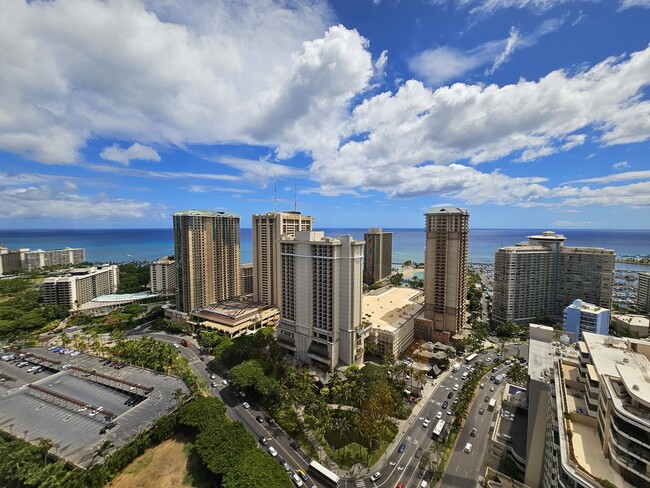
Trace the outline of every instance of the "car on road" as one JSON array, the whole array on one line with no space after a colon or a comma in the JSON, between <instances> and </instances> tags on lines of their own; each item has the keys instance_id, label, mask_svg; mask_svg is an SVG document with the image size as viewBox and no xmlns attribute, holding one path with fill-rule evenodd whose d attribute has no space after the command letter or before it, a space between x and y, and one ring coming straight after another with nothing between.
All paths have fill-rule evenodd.
<instances>
[{"instance_id":1,"label":"car on road","mask_svg":"<svg viewBox=\"0 0 650 488\"><path fill-rule=\"evenodd\" d=\"M453 391L450 391L447 396L448 399L451 399L452 398L454 394Z\"/></svg>"},{"instance_id":2,"label":"car on road","mask_svg":"<svg viewBox=\"0 0 650 488\"><path fill-rule=\"evenodd\" d=\"M291 478L294 484L299 488L303 486L303 482L300 478L295 472L294 474L292 474Z\"/></svg>"},{"instance_id":3,"label":"car on road","mask_svg":"<svg viewBox=\"0 0 650 488\"><path fill-rule=\"evenodd\" d=\"M429 426L431 421L429 420L431 419L425 418L423 422L423 427L425 427L425 428Z\"/></svg>"},{"instance_id":4,"label":"car on road","mask_svg":"<svg viewBox=\"0 0 650 488\"><path fill-rule=\"evenodd\" d=\"M485 402L489 402L490 401L490 397L486 395L484 399Z\"/></svg>"},{"instance_id":5,"label":"car on road","mask_svg":"<svg viewBox=\"0 0 650 488\"><path fill-rule=\"evenodd\" d=\"M300 447L298 443L296 441L292 441L290 444L290 445L293 449L297 451Z\"/></svg>"},{"instance_id":6,"label":"car on road","mask_svg":"<svg viewBox=\"0 0 650 488\"><path fill-rule=\"evenodd\" d=\"M442 417L442 411L438 411L438 413L436 415L436 419L441 419Z\"/></svg>"},{"instance_id":7,"label":"car on road","mask_svg":"<svg viewBox=\"0 0 650 488\"><path fill-rule=\"evenodd\" d=\"M275 422L272 417L268 416L264 418L269 425L274 425L275 423Z\"/></svg>"},{"instance_id":8,"label":"car on road","mask_svg":"<svg viewBox=\"0 0 650 488\"><path fill-rule=\"evenodd\" d=\"M400 481L396 486L396 488L404 488L404 485L402 481Z\"/></svg>"},{"instance_id":9,"label":"car on road","mask_svg":"<svg viewBox=\"0 0 650 488\"><path fill-rule=\"evenodd\" d=\"M458 384L454 384L453 389L453 391L457 391L459 387L459 385Z\"/></svg>"},{"instance_id":10,"label":"car on road","mask_svg":"<svg viewBox=\"0 0 650 488\"><path fill-rule=\"evenodd\" d=\"M302 470L299 470L297 473L303 481L308 481L309 478L308 477Z\"/></svg>"},{"instance_id":11,"label":"car on road","mask_svg":"<svg viewBox=\"0 0 650 488\"><path fill-rule=\"evenodd\" d=\"M444 401L442 404L442 409L446 409L448 406L448 401Z\"/></svg>"},{"instance_id":12,"label":"car on road","mask_svg":"<svg viewBox=\"0 0 650 488\"><path fill-rule=\"evenodd\" d=\"M470 436L475 437L477 436L477 432L478 432L476 428L472 428L470 432Z\"/></svg>"},{"instance_id":13,"label":"car on road","mask_svg":"<svg viewBox=\"0 0 650 488\"><path fill-rule=\"evenodd\" d=\"M370 479L373 483L374 482L381 478L381 473L378 471L371 475Z\"/></svg>"},{"instance_id":14,"label":"car on road","mask_svg":"<svg viewBox=\"0 0 650 488\"><path fill-rule=\"evenodd\" d=\"M491 392L494 392L495 391L495 387L493 386L491 386L490 389Z\"/></svg>"},{"instance_id":15,"label":"car on road","mask_svg":"<svg viewBox=\"0 0 650 488\"><path fill-rule=\"evenodd\" d=\"M479 414L482 415L484 414L484 409L482 408L479 409Z\"/></svg>"},{"instance_id":16,"label":"car on road","mask_svg":"<svg viewBox=\"0 0 650 488\"><path fill-rule=\"evenodd\" d=\"M256 419L261 425L264 421L264 420L262 416L258 415L257 414Z\"/></svg>"},{"instance_id":17,"label":"car on road","mask_svg":"<svg viewBox=\"0 0 650 488\"><path fill-rule=\"evenodd\" d=\"M267 439L265 437L261 436L260 435L259 441L262 446L266 446L268 443Z\"/></svg>"},{"instance_id":18,"label":"car on road","mask_svg":"<svg viewBox=\"0 0 650 488\"><path fill-rule=\"evenodd\" d=\"M112 429L113 428L117 425L117 423L113 421L111 421L103 427L102 428L99 433L102 435L106 433L107 431Z\"/></svg>"},{"instance_id":19,"label":"car on road","mask_svg":"<svg viewBox=\"0 0 650 488\"><path fill-rule=\"evenodd\" d=\"M470 443L468 443L465 445L464 452L469 453L471 453L472 448L472 444Z\"/></svg>"},{"instance_id":20,"label":"car on road","mask_svg":"<svg viewBox=\"0 0 650 488\"><path fill-rule=\"evenodd\" d=\"M285 462L284 461L282 465L286 472L290 472L291 468L289 464Z\"/></svg>"},{"instance_id":21,"label":"car on road","mask_svg":"<svg viewBox=\"0 0 650 488\"><path fill-rule=\"evenodd\" d=\"M268 449L269 454L273 457L275 457L277 456L277 452L274 447L270 446Z\"/></svg>"},{"instance_id":22,"label":"car on road","mask_svg":"<svg viewBox=\"0 0 650 488\"><path fill-rule=\"evenodd\" d=\"M242 406L246 409L249 409L250 407L249 403L247 402L243 402Z\"/></svg>"},{"instance_id":23,"label":"car on road","mask_svg":"<svg viewBox=\"0 0 650 488\"><path fill-rule=\"evenodd\" d=\"M403 441L399 446L398 449L398 453L403 453L406 447L406 445Z\"/></svg>"},{"instance_id":24,"label":"car on road","mask_svg":"<svg viewBox=\"0 0 650 488\"><path fill-rule=\"evenodd\" d=\"M175 343L172 345L176 348L180 348L179 344Z\"/></svg>"}]
</instances>

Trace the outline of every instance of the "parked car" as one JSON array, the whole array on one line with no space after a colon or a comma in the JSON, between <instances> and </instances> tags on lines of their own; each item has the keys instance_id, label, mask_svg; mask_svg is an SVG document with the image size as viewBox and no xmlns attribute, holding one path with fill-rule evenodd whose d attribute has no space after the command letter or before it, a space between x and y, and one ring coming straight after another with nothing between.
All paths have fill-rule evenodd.
<instances>
[{"instance_id":1,"label":"parked car","mask_svg":"<svg viewBox=\"0 0 650 488\"><path fill-rule=\"evenodd\" d=\"M447 396L448 399L451 399L452 398L454 394L453 391L450 391Z\"/></svg>"},{"instance_id":2,"label":"parked car","mask_svg":"<svg viewBox=\"0 0 650 488\"><path fill-rule=\"evenodd\" d=\"M398 450L399 453L403 453L406 447L406 444L403 442L399 445Z\"/></svg>"},{"instance_id":3,"label":"parked car","mask_svg":"<svg viewBox=\"0 0 650 488\"><path fill-rule=\"evenodd\" d=\"M441 419L442 417L442 411L438 411L438 413L436 415L436 419Z\"/></svg>"},{"instance_id":4,"label":"parked car","mask_svg":"<svg viewBox=\"0 0 650 488\"><path fill-rule=\"evenodd\" d=\"M256 419L261 425L264 421L264 420L262 416L258 415L257 417L256 415Z\"/></svg>"},{"instance_id":5,"label":"parked car","mask_svg":"<svg viewBox=\"0 0 650 488\"><path fill-rule=\"evenodd\" d=\"M448 401L444 401L442 404L442 408L445 409L448 407Z\"/></svg>"},{"instance_id":6,"label":"parked car","mask_svg":"<svg viewBox=\"0 0 650 488\"><path fill-rule=\"evenodd\" d=\"M247 402L243 402L243 404L242 404L245 409L249 409L250 407L249 403Z\"/></svg>"},{"instance_id":7,"label":"parked car","mask_svg":"<svg viewBox=\"0 0 650 488\"><path fill-rule=\"evenodd\" d=\"M292 441L290 444L290 445L293 449L297 451L300 447L298 443L296 441Z\"/></svg>"}]
</instances>

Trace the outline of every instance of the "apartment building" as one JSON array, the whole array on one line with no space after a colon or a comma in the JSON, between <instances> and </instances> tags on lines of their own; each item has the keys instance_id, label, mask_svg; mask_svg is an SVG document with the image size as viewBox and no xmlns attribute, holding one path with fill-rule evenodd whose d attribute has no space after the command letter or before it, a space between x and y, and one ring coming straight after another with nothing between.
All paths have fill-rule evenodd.
<instances>
[{"instance_id":1,"label":"apartment building","mask_svg":"<svg viewBox=\"0 0 650 488\"><path fill-rule=\"evenodd\" d=\"M592 304L587 303L579 299L577 299L564 309L563 320L563 326L564 330L573 335L573 342L580 340L582 332L593 332L598 334L609 335L609 326L611 314L609 309L602 308Z\"/></svg>"},{"instance_id":2,"label":"apartment building","mask_svg":"<svg viewBox=\"0 0 650 488\"><path fill-rule=\"evenodd\" d=\"M173 214L174 240L174 254L176 259L178 276L177 305L178 310L187 313L213 303L240 296L240 216L225 212L197 210L186 210Z\"/></svg>"},{"instance_id":3,"label":"apartment building","mask_svg":"<svg viewBox=\"0 0 650 488\"><path fill-rule=\"evenodd\" d=\"M650 344L644 341L626 338L617 338L584 331L575 351L557 345L548 357L552 358L552 366L548 370L550 395L547 409L546 439L541 480L539 486L544 488L567 487L579 487L600 488L605 480L620 488L649 488L650 483ZM536 345L531 341L531 352Z\"/></svg>"},{"instance_id":4,"label":"apartment building","mask_svg":"<svg viewBox=\"0 0 650 488\"><path fill-rule=\"evenodd\" d=\"M313 217L304 215L297 211L288 211L286 212L271 212L263 214L256 214L252 216L253 264L253 300L258 303L280 307L280 250L279 241L284 236L294 237L297 232L312 232Z\"/></svg>"},{"instance_id":5,"label":"apartment building","mask_svg":"<svg viewBox=\"0 0 650 488\"><path fill-rule=\"evenodd\" d=\"M243 295L251 295L253 292L253 265L254 264L250 263L240 265L241 293Z\"/></svg>"},{"instance_id":6,"label":"apartment building","mask_svg":"<svg viewBox=\"0 0 650 488\"><path fill-rule=\"evenodd\" d=\"M392 232L383 232L381 228L370 228L364 235L365 246L364 249L364 272L363 279L365 284L370 285L391 275L392 267Z\"/></svg>"},{"instance_id":7,"label":"apartment building","mask_svg":"<svg viewBox=\"0 0 650 488\"><path fill-rule=\"evenodd\" d=\"M55 250L38 250L20 249L22 265L25 270L30 271L48 266L59 266L79 264L85 261L85 250L82 248L66 248Z\"/></svg>"},{"instance_id":8,"label":"apartment building","mask_svg":"<svg viewBox=\"0 0 650 488\"><path fill-rule=\"evenodd\" d=\"M541 235L528 236L529 241L501 248L495 253L494 278L493 319L496 323L513 322L525 325L543 317L561 317L563 309L578 297L585 301L603 308L611 309L615 254L613 250L589 247L564 247L565 236L547 230Z\"/></svg>"},{"instance_id":9,"label":"apartment building","mask_svg":"<svg viewBox=\"0 0 650 488\"><path fill-rule=\"evenodd\" d=\"M637 310L642 313L650 314L650 272L640 272L638 275L638 281L637 298L636 302Z\"/></svg>"},{"instance_id":10,"label":"apartment building","mask_svg":"<svg viewBox=\"0 0 650 488\"><path fill-rule=\"evenodd\" d=\"M21 260L21 256L20 251L15 250L11 250L5 247L0 246L0 276L7 274L14 271L20 270L22 266Z\"/></svg>"},{"instance_id":11,"label":"apartment building","mask_svg":"<svg viewBox=\"0 0 650 488\"><path fill-rule=\"evenodd\" d=\"M44 303L56 304L75 309L88 302L102 295L112 294L116 292L119 284L119 269L117 265L103 265L95 267L74 269L64 275L46 278L41 285Z\"/></svg>"},{"instance_id":12,"label":"apartment building","mask_svg":"<svg viewBox=\"0 0 650 488\"><path fill-rule=\"evenodd\" d=\"M364 341L367 330L362 329L362 307L363 241L355 241L349 235L336 238L325 237L324 232L296 232L294 237L286 235L280 239L281 317L278 326L278 342L289 354L301 362L332 373L338 365L363 364Z\"/></svg>"},{"instance_id":13,"label":"apartment building","mask_svg":"<svg viewBox=\"0 0 650 488\"><path fill-rule=\"evenodd\" d=\"M174 256L166 256L154 261L150 265L150 274L151 292L157 294L167 294L174 293L177 288L178 277L177 272L177 264Z\"/></svg>"},{"instance_id":14,"label":"apartment building","mask_svg":"<svg viewBox=\"0 0 650 488\"><path fill-rule=\"evenodd\" d=\"M439 208L426 213L425 273L424 277L425 299L424 314L415 320L415 335L430 341L448 343L452 336L464 328L466 317L467 269L469 215L466 209L452 208Z\"/></svg>"}]
</instances>

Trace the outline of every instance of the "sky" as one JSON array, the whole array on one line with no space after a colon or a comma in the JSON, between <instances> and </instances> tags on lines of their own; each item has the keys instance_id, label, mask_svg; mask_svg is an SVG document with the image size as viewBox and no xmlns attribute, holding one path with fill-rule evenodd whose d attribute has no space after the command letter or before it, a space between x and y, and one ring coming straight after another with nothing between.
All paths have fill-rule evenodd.
<instances>
[{"instance_id":1,"label":"sky","mask_svg":"<svg viewBox=\"0 0 650 488\"><path fill-rule=\"evenodd\" d=\"M171 214L182 209L224 210L241 216L241 227L250 227L251 214L296 209L313 216L317 227L423 228L425 211L441 206L468 208L472 228L542 228L649 229L650 217L650 0L1 0L0 5L0 228L171 228Z\"/></svg>"}]
</instances>

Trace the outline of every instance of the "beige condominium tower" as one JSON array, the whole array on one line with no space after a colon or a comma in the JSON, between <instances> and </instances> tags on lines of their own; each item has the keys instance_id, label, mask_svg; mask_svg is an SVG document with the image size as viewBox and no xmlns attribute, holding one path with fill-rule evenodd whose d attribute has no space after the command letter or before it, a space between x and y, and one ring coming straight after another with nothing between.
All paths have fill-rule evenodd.
<instances>
[{"instance_id":1,"label":"beige condominium tower","mask_svg":"<svg viewBox=\"0 0 650 488\"><path fill-rule=\"evenodd\" d=\"M178 276L178 287L177 300L178 310L188 313L209 304L240 296L240 223L239 216L224 212L196 210L179 211L173 215L174 245Z\"/></svg>"},{"instance_id":2,"label":"beige condominium tower","mask_svg":"<svg viewBox=\"0 0 650 488\"><path fill-rule=\"evenodd\" d=\"M371 285L385 278L391 274L392 267L392 232L383 232L381 228L370 228L364 235L365 246L364 253L364 284Z\"/></svg>"},{"instance_id":3,"label":"beige condominium tower","mask_svg":"<svg viewBox=\"0 0 650 488\"><path fill-rule=\"evenodd\" d=\"M281 317L278 327L278 344L299 361L333 373L338 364L361 364L363 360L364 344L364 333L361 327L362 311L362 297L363 241L355 241L349 236L334 238L325 237L323 232L297 232L295 237L284 236L280 242L281 272Z\"/></svg>"},{"instance_id":4,"label":"beige condominium tower","mask_svg":"<svg viewBox=\"0 0 650 488\"><path fill-rule=\"evenodd\" d=\"M425 299L424 316L416 319L415 334L427 340L433 340L446 343L455 334L461 330L465 323L465 303L467 291L467 269L469 214L466 209L454 208L438 208L425 213L426 222L425 273L424 279Z\"/></svg>"},{"instance_id":5,"label":"beige condominium tower","mask_svg":"<svg viewBox=\"0 0 650 488\"><path fill-rule=\"evenodd\" d=\"M313 217L303 215L297 211L290 211L286 212L271 212L263 214L253 214L252 219L253 261L253 302L279 307L280 303L280 260L279 241L282 236L294 237L297 232L308 232L312 230Z\"/></svg>"}]
</instances>

